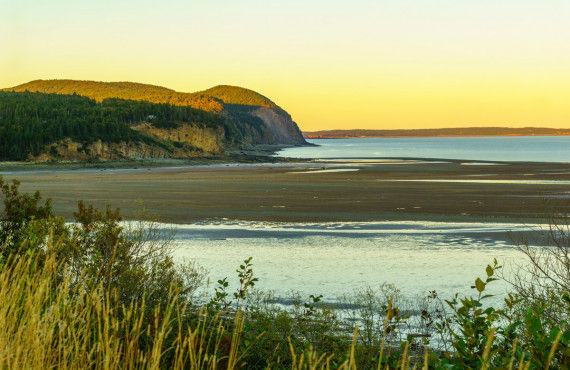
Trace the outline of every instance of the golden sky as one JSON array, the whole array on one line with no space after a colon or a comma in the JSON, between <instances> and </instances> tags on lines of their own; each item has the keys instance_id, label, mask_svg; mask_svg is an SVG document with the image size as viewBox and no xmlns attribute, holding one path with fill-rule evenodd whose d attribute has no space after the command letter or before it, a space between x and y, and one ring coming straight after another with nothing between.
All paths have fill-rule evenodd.
<instances>
[{"instance_id":1,"label":"golden sky","mask_svg":"<svg viewBox=\"0 0 570 370\"><path fill-rule=\"evenodd\" d=\"M160 1L126 0L0 0L0 87L8 87L36 79L62 78L111 81L133 81L160 85L186 92L201 90L219 84L242 85L264 94L288 111L303 130L366 128L382 129L475 126L521 126L570 127L570 0L476 0L358 0L344 1L164 0Z\"/></svg>"}]
</instances>

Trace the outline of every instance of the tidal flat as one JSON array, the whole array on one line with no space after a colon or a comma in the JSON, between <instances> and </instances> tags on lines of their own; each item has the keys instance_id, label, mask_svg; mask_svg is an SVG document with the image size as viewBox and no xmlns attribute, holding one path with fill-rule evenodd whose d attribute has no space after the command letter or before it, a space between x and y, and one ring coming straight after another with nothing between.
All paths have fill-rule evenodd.
<instances>
[{"instance_id":1,"label":"tidal flat","mask_svg":"<svg viewBox=\"0 0 570 370\"><path fill-rule=\"evenodd\" d=\"M500 162L488 163L433 160L375 159L371 160L325 160L260 163L170 163L162 167L138 162L130 166L123 164L118 168L57 168L1 167L0 173L7 179L19 179L22 183L22 190L29 192L39 190L44 196L52 198L56 212L71 218L76 208L77 200L82 199L99 207L110 205L119 208L127 219L142 218L154 218L164 222L183 224L204 220L228 219L258 221L302 222L411 220L415 221L498 222L541 223L555 210L568 209L570 201L570 163L534 163Z\"/></svg>"}]
</instances>

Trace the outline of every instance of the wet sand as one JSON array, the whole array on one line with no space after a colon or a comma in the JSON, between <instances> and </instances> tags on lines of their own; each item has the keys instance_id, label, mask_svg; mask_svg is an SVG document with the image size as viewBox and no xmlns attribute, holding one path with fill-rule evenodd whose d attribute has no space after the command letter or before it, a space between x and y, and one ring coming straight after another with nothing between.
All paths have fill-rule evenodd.
<instances>
[{"instance_id":1,"label":"wet sand","mask_svg":"<svg viewBox=\"0 0 570 370\"><path fill-rule=\"evenodd\" d=\"M232 219L297 222L410 220L455 221L540 222L554 210L570 210L570 163L488 163L433 160L389 160L371 159L366 161L334 160L292 163L242 164L226 164L154 168L65 170L47 171L12 171L2 173L6 179L17 178L22 182L22 190L29 191L40 190L42 194L53 199L54 207L58 213L71 217L76 208L77 200L81 199L100 207L110 204L119 208L129 218L139 218L144 207L151 216L166 222L186 223L207 219Z\"/></svg>"}]
</instances>

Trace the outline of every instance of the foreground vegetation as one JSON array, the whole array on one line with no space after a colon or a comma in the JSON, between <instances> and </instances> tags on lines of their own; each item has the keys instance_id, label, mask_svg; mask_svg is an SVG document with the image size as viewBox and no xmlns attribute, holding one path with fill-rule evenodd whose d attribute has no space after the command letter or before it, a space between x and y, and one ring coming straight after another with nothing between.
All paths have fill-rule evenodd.
<instances>
[{"instance_id":1,"label":"foreground vegetation","mask_svg":"<svg viewBox=\"0 0 570 370\"><path fill-rule=\"evenodd\" d=\"M39 194L21 194L17 182L9 184L0 179L5 208L0 224L0 368L90 367L99 368L311 368L462 368L567 368L570 364L570 331L567 326L570 316L570 274L568 224L557 222L551 231L552 246L537 251L529 247L522 247L531 262L532 282L521 275L512 280L513 292L500 308L487 305L486 287L500 277L501 267L496 261L485 268L485 277L475 279L476 296L442 301L435 293L409 306L394 287L383 285L379 290L365 289L352 297L354 321L347 321L338 310L322 303L322 296L299 297L290 309L274 304L270 296L255 290L256 279L250 258L237 269L238 289L229 293L229 279L220 279L212 295L197 294L205 276L204 271L192 263L174 263L168 234L156 228L152 223L124 224L118 211L110 208L100 211L79 201L74 223L70 224L54 214L49 200L44 201Z\"/></svg>"}]
</instances>

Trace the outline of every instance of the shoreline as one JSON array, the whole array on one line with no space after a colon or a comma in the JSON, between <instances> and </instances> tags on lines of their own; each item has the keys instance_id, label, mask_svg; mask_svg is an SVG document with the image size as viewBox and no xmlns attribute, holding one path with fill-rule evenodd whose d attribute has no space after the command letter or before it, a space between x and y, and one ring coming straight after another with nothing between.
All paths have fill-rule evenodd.
<instances>
[{"instance_id":1,"label":"shoreline","mask_svg":"<svg viewBox=\"0 0 570 370\"><path fill-rule=\"evenodd\" d=\"M319 158L285 157L272 154L264 155L245 155L225 157L178 159L142 159L107 161L81 162L0 162L0 175L6 174L64 172L87 172L133 170L166 170L212 168L228 166L237 167L247 167L272 165L277 166L291 166L303 164L314 165L325 164L332 165L344 163L350 163L357 166L376 162L393 161L398 161L414 163L444 163L464 165L538 165L542 166L570 164L570 162L518 161L478 160L471 159L420 157L333 157Z\"/></svg>"},{"instance_id":2,"label":"shoreline","mask_svg":"<svg viewBox=\"0 0 570 370\"><path fill-rule=\"evenodd\" d=\"M533 246L547 245L549 232L549 223L536 223L469 221L428 221L422 220L378 221L310 222L257 221L230 219L202 220L189 223L167 223L148 221L140 219L122 221L123 225L128 228L133 225L149 222L155 228L162 231L173 232L179 240L204 240L221 241L233 239L267 238L286 239L295 239L309 237L364 239L395 236L418 237L464 237L496 242L513 243L522 240L529 240Z\"/></svg>"},{"instance_id":3,"label":"shoreline","mask_svg":"<svg viewBox=\"0 0 570 370\"><path fill-rule=\"evenodd\" d=\"M126 169L162 168L175 167L187 167L217 165L234 164L253 164L303 162L311 161L308 159L302 159L275 156L281 149L303 146L317 146L319 145L307 143L306 145L257 145L251 148L227 151L227 155L184 158L152 158L109 160L99 160L83 162L79 161L59 161L45 162L11 161L0 161L0 173L6 173L28 171L51 171L68 170L72 171L81 170L103 170Z\"/></svg>"},{"instance_id":4,"label":"shoreline","mask_svg":"<svg viewBox=\"0 0 570 370\"><path fill-rule=\"evenodd\" d=\"M0 174L5 173L32 172L83 171L90 170L94 171L101 170L144 169L150 168L152 169L184 167L217 166L229 164L236 165L274 164L281 163L300 162L309 161L304 159L288 158L275 157L271 155L232 155L227 157L208 157L181 159L137 159L106 161L82 162L0 162Z\"/></svg>"}]
</instances>

